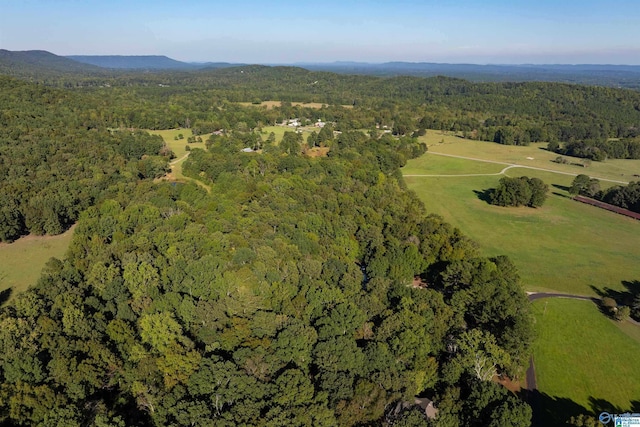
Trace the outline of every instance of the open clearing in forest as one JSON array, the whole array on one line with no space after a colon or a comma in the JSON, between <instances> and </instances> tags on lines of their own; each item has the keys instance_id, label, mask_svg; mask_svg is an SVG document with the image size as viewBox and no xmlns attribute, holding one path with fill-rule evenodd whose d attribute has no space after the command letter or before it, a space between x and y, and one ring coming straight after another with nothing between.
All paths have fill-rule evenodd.
<instances>
[{"instance_id":1,"label":"open clearing in forest","mask_svg":"<svg viewBox=\"0 0 640 427\"><path fill-rule=\"evenodd\" d=\"M613 159L602 162L591 162L590 166L586 168L578 165L583 163L584 159L562 156L569 161L576 164L560 164L553 162L559 155L546 150L547 143L533 143L528 146L507 146L490 142L468 140L438 131L428 130L426 135L419 139L427 144L429 152L448 154L506 163L524 165L574 174L587 174L591 176L625 182L640 180L636 175L640 175L640 160Z\"/></svg>"},{"instance_id":2,"label":"open clearing in forest","mask_svg":"<svg viewBox=\"0 0 640 427\"><path fill-rule=\"evenodd\" d=\"M266 140L273 131L275 136L275 140L278 144L281 142L285 132L296 132L296 128L287 126L264 126L260 133L263 140ZM300 127L304 141L306 142L307 136L314 130L318 133L320 129L312 129L308 127Z\"/></svg>"},{"instance_id":3,"label":"open clearing in forest","mask_svg":"<svg viewBox=\"0 0 640 427\"><path fill-rule=\"evenodd\" d=\"M573 176L516 167L509 168L504 175L538 177L550 186L550 194L544 206L537 209L492 206L482 199L483 192L498 185L501 175L492 175L503 169L503 165L439 156L428 153L419 158L410 160L402 174L449 175L485 173L489 176L405 177L407 184L425 203L428 212L441 215L448 222L457 227L479 244L485 256L508 255L518 267L526 290L593 295L597 295L591 287L623 290L622 281L640 279L640 247L637 243L640 230L640 222L617 214L570 200L565 189L573 180ZM472 145L462 141L466 148L457 150L463 154L490 160L492 153L502 150L510 152L496 155L502 162L508 156L514 156L513 150L527 147L512 147L491 143L473 142L473 153L466 152Z\"/></svg>"},{"instance_id":4,"label":"open clearing in forest","mask_svg":"<svg viewBox=\"0 0 640 427\"><path fill-rule=\"evenodd\" d=\"M238 102L239 105L247 106L260 107L265 107L269 109L282 106L282 101L262 101L261 103L243 102ZM301 102L290 102L291 106L298 107L304 107L308 108L319 109L327 106L327 104L312 102L307 103ZM353 108L353 105L342 105L342 107L347 108Z\"/></svg>"},{"instance_id":5,"label":"open clearing in forest","mask_svg":"<svg viewBox=\"0 0 640 427\"><path fill-rule=\"evenodd\" d=\"M193 134L191 129L170 129L168 130L146 130L151 134L161 136L165 142L177 157L170 162L171 168L171 172L166 178L170 180L185 181L192 181L210 191L210 187L200 181L184 176L182 172L182 163L188 156L189 152L185 147L207 149L205 144L211 135L207 134L199 135L203 142L198 142L188 143L187 141ZM183 135L183 139L178 138L181 133Z\"/></svg>"},{"instance_id":6,"label":"open clearing in forest","mask_svg":"<svg viewBox=\"0 0 640 427\"><path fill-rule=\"evenodd\" d=\"M403 170L404 175L455 175L451 176L405 176L406 183L424 202L428 211L439 214L478 243L484 256L508 255L518 267L525 289L532 291L549 291L596 296L595 288L625 290L622 281L638 280L640 273L639 221L571 200L566 190L573 180L572 174L584 173L606 179L625 181L638 180L632 175L640 173L640 160L612 160L592 163L590 167L552 163L557 155L542 149L547 144L534 144L528 147L503 146L495 143L464 140L454 136L429 131L424 140L429 144L429 152L417 159L410 160ZM607 402L623 410L631 409L632 403L640 401L640 384L637 380L640 372L640 327L628 322L616 323L604 316L592 302L562 299L542 299L533 303L537 334L534 352L538 389L543 395L541 425L563 425L571 415L608 409ZM496 187L501 176L537 176L550 186L550 194L544 206L537 209L492 206L483 200L486 190ZM506 163L553 170L561 173L517 167L504 168ZM438 154L475 158L483 161L444 156ZM602 188L616 184L602 181ZM583 160L567 158L576 164Z\"/></svg>"},{"instance_id":7,"label":"open clearing in forest","mask_svg":"<svg viewBox=\"0 0 640 427\"><path fill-rule=\"evenodd\" d=\"M61 235L53 236L25 236L12 243L0 243L0 292L4 292L10 289L11 297L25 290L36 283L45 264L52 257L63 258L70 243L73 235L73 227Z\"/></svg>"},{"instance_id":8,"label":"open clearing in forest","mask_svg":"<svg viewBox=\"0 0 640 427\"><path fill-rule=\"evenodd\" d=\"M593 302L554 298L536 300L533 305L537 338L534 348L537 384L540 391L557 399L558 405L562 406L562 398L569 399L585 408L587 412L613 411L606 402L616 407L621 412L631 410L634 401L640 401L640 357L640 337L634 334L637 327L629 322L617 323L604 316ZM564 408L556 408L556 413L565 417L562 421L566 421L575 409L569 401ZM548 420L542 425L557 425ZM632 335L626 332L633 329Z\"/></svg>"},{"instance_id":9,"label":"open clearing in forest","mask_svg":"<svg viewBox=\"0 0 640 427\"><path fill-rule=\"evenodd\" d=\"M198 135L202 138L202 142L188 143L187 139L193 136L192 129L170 129L168 130L147 130L150 134L161 136L165 142L174 153L177 159L183 157L187 152L185 148L187 145L191 148L200 148L205 149L205 142L210 138L211 134ZM174 139L181 134L183 135L183 139Z\"/></svg>"}]
</instances>

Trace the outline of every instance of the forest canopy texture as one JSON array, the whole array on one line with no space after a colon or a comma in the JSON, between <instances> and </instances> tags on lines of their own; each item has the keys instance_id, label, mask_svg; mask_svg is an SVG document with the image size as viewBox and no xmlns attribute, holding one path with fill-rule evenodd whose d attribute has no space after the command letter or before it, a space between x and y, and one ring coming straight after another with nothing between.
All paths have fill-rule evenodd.
<instances>
[{"instance_id":1,"label":"forest canopy texture","mask_svg":"<svg viewBox=\"0 0 640 427\"><path fill-rule=\"evenodd\" d=\"M426 392L441 396L442 418L473 423L470 406L480 405L487 423L507 407L530 417L528 406L490 381L496 371L515 374L525 361L531 337L528 307L513 266L506 258L480 259L473 243L436 217L427 216L417 199L403 188L397 169L384 170L385 157L394 157L395 148L363 138L360 144L335 150L330 158L311 159L299 155L230 153L227 160L246 165L237 171L218 174L210 194L194 184L138 184L132 195L118 193L83 212L66 260L51 260L37 286L18 297L1 312L0 358L2 415L6 420L37 425L150 425L354 425L382 419L389 404ZM496 401L487 410L482 402L465 398L479 388L491 389ZM421 273L432 285L426 289L407 286Z\"/></svg>"},{"instance_id":2,"label":"forest canopy texture","mask_svg":"<svg viewBox=\"0 0 640 427\"><path fill-rule=\"evenodd\" d=\"M405 186L398 168L427 149L417 138L428 128L455 130L471 137L509 143L556 139L563 141L589 136L635 138L638 127L639 94L608 89L538 84L475 85L455 79L380 79L309 72L292 68L247 67L213 72L122 75L118 77L55 75L58 89L0 77L0 181L0 239L9 242L25 234L56 234L78 221L66 259L50 259L37 285L0 309L0 424L48 426L166 426L303 425L314 426L392 424L402 425L529 426L531 406L495 382L496 374L519 378L529 357L532 334L530 308L513 264L505 257L483 258L471 240L427 210ZM220 133L207 141L206 149L191 149L182 169L189 182L154 182L166 173L171 153L159 139L139 130L189 127L194 135ZM280 140L262 135L261 128L295 118L303 123L328 122L327 128L304 139L293 131ZM393 411L417 396L431 397L439 411L434 421L411 409ZM237 104L268 99L323 102L322 108L299 107L287 102L272 109ZM325 149L327 156L307 156L314 147ZM590 115L581 131L572 125ZM544 184L526 181L547 193Z\"/></svg>"}]
</instances>

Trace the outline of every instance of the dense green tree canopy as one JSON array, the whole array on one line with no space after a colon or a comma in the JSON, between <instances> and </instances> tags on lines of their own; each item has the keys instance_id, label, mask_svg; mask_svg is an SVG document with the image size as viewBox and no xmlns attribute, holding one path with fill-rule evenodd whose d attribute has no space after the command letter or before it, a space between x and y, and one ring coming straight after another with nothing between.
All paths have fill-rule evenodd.
<instances>
[{"instance_id":1,"label":"dense green tree canopy","mask_svg":"<svg viewBox=\"0 0 640 427\"><path fill-rule=\"evenodd\" d=\"M514 178L504 177L500 179L498 187L492 190L489 195L490 203L501 206L520 206L539 207L543 205L547 197L548 187L543 181L538 178L518 177Z\"/></svg>"},{"instance_id":2,"label":"dense green tree canopy","mask_svg":"<svg viewBox=\"0 0 640 427\"><path fill-rule=\"evenodd\" d=\"M335 150L330 158L310 159L291 152L278 155L225 152L212 145L212 152L194 151L184 168L214 186L210 194L195 185L139 183L133 194L118 193L83 212L66 260L51 260L37 287L17 297L0 315L5 352L0 357L1 390L0 413L4 419L33 424L61 423L69 426L103 422L148 425L234 425L240 423L275 425L353 425L383 419L386 406L400 399L408 400L420 392L434 393L467 377L441 377L439 370L458 363L465 373L476 350L495 358L494 370L511 370L529 346L528 331L514 326L527 321L526 315L518 317L505 302L522 293L505 262L477 259L476 247L436 217L426 216L420 202L403 188L393 169L402 164L409 141L391 145L365 138ZM436 278L445 266L464 265L465 280L428 289L409 287L415 275ZM467 345L469 335L491 337L491 351ZM221 160L236 167L210 175L206 165ZM245 167L252 161L264 162L263 173L245 174ZM460 352L449 353L444 343L449 339L459 342ZM476 305L469 309L462 302L465 292L475 297ZM391 164L385 157L399 157Z\"/></svg>"},{"instance_id":3,"label":"dense green tree canopy","mask_svg":"<svg viewBox=\"0 0 640 427\"><path fill-rule=\"evenodd\" d=\"M526 425L531 416L528 405L490 381L495 373L519 376L528 358L532 334L528 305L512 263L504 257L480 258L476 245L437 216L428 215L416 196L407 191L398 168L427 149L416 137L427 127L491 134L504 127L504 143L534 140L553 134L560 121L580 118L588 98L584 96L572 112L560 113L566 97L583 93L565 85L474 85L454 79L379 79L308 72L293 68L251 67L208 73L127 76L76 90L51 89L2 77L0 124L1 239L8 242L27 232L54 234L79 221L65 260L50 259L37 285L0 309L0 422L21 425L132 425L360 425L384 422L389 408L423 394L434 398L442 425ZM209 186L210 192L191 182L154 183L152 179L164 175L170 154L159 139L137 130L180 127L190 127L196 135L217 130L204 149L192 149L182 173ZM314 124L318 119L329 123L307 142L293 131L280 140L259 133L260 127L293 118ZM331 104L317 109L284 104L272 109L238 105L246 98L319 101ZM634 95L604 89L591 94L603 103L618 94L624 99L620 122L625 132L632 128ZM540 205L547 188L542 182L526 179L527 191L508 193L525 204ZM505 100L516 92L529 101L553 94L560 99L547 105ZM309 145L328 148L327 157L311 158L304 154ZM538 123L550 107L560 117L550 125ZM410 410L399 422L424 422ZM612 120L605 107L596 109L599 121ZM506 111L513 111L523 120L510 122Z\"/></svg>"}]
</instances>

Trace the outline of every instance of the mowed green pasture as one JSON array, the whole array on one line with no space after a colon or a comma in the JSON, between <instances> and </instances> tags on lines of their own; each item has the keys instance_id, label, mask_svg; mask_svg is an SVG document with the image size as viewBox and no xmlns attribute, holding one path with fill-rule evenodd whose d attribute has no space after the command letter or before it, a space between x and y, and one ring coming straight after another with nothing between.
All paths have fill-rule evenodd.
<instances>
[{"instance_id":1,"label":"mowed green pasture","mask_svg":"<svg viewBox=\"0 0 640 427\"><path fill-rule=\"evenodd\" d=\"M637 239L640 234L640 222L617 214L571 200L564 189L572 182L572 176L521 168L510 168L505 175L537 177L550 185L550 195L543 207L537 209L492 206L482 199L482 192L497 186L501 175L463 177L404 177L407 184L425 204L428 212L439 214L479 244L482 253L487 256L508 255L518 267L524 287L530 291L550 291L588 295L597 295L592 287L623 290L622 281L640 279L640 246ZM404 175L424 170L429 174L451 174L487 168L485 163L467 160L446 158L428 153L418 159L411 160L403 170ZM429 168L417 166L432 163ZM466 161L468 169L463 168Z\"/></svg>"},{"instance_id":2,"label":"mowed green pasture","mask_svg":"<svg viewBox=\"0 0 640 427\"><path fill-rule=\"evenodd\" d=\"M271 109L277 107L281 107L282 103L281 101L263 101L258 104L250 102L238 102L239 105L247 106L260 107L266 107L267 109ZM303 107L316 109L320 109L327 106L327 104L320 103L314 102L305 103L301 102L290 102L291 106L298 107ZM347 108L353 108L353 105L342 105L342 107Z\"/></svg>"},{"instance_id":3,"label":"mowed green pasture","mask_svg":"<svg viewBox=\"0 0 640 427\"><path fill-rule=\"evenodd\" d=\"M73 228L60 235L54 236L26 236L10 244L4 243L0 244L0 292L10 289L12 297L36 283L45 264L52 257L63 258L70 243L73 235Z\"/></svg>"},{"instance_id":4,"label":"mowed green pasture","mask_svg":"<svg viewBox=\"0 0 640 427\"><path fill-rule=\"evenodd\" d=\"M438 131L429 130L426 135L420 138L428 145L429 151L433 153L441 153L494 161L535 167L573 174L586 174L597 178L628 182L640 180L636 175L640 175L640 160L613 159L602 162L592 162L587 168L580 166L585 160L564 156L571 164L560 164L553 162L559 155L546 150L547 143L534 143L528 146L506 146L491 142L477 141L468 140Z\"/></svg>"},{"instance_id":5,"label":"mowed green pasture","mask_svg":"<svg viewBox=\"0 0 640 427\"><path fill-rule=\"evenodd\" d=\"M402 170L404 175L452 175L457 176L463 174L497 174L507 166L493 163L475 161L471 162L467 160L450 157L440 156L425 155L413 160L412 158Z\"/></svg>"},{"instance_id":6,"label":"mowed green pasture","mask_svg":"<svg viewBox=\"0 0 640 427\"><path fill-rule=\"evenodd\" d=\"M263 140L266 140L273 131L275 137L275 141L278 145L282 140L285 132L296 132L296 128L287 126L263 126L261 133ZM304 140L306 141L308 135L314 130L319 133L319 129L312 129L305 127L301 128Z\"/></svg>"},{"instance_id":7,"label":"mowed green pasture","mask_svg":"<svg viewBox=\"0 0 640 427\"><path fill-rule=\"evenodd\" d=\"M534 345L534 356L538 390L554 398L567 398L595 413L611 409L595 401L601 399L623 411L631 410L633 401L640 401L640 340L631 338L620 329L616 323L603 315L594 303L587 301L563 299L540 299L533 303L533 309L537 339ZM640 327L629 324L633 329Z\"/></svg>"},{"instance_id":8,"label":"mowed green pasture","mask_svg":"<svg viewBox=\"0 0 640 427\"><path fill-rule=\"evenodd\" d=\"M205 143L212 134L206 134L200 135L203 142L188 143L187 139L193 135L192 129L171 129L167 130L148 130L149 134L160 135L177 157L170 162L172 170L169 178L181 181L192 181L210 191L210 187L200 181L184 176L182 172L182 163L188 156L189 152L185 149L187 145L191 148L197 148L206 149ZM184 139L176 139L180 134L183 134Z\"/></svg>"},{"instance_id":9,"label":"mowed green pasture","mask_svg":"<svg viewBox=\"0 0 640 427\"><path fill-rule=\"evenodd\" d=\"M205 148L205 142L207 141L211 134L200 135L203 141L204 142L187 143L187 139L193 135L192 130L190 129L171 129L167 130L147 130L151 134L161 136L165 142L175 154L177 160L184 156L188 152L184 149L188 145L192 148ZM175 139L179 134L183 135L184 139Z\"/></svg>"}]
</instances>

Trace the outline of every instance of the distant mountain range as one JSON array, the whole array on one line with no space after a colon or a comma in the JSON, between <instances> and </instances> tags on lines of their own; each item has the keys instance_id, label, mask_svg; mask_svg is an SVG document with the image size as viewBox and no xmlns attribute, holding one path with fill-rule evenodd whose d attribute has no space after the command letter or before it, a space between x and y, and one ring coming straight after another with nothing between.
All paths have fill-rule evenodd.
<instances>
[{"instance_id":1,"label":"distant mountain range","mask_svg":"<svg viewBox=\"0 0 640 427\"><path fill-rule=\"evenodd\" d=\"M11 51L0 49L0 73L13 75L17 73L36 74L40 72L47 72L53 75L63 73L102 73L104 70L93 65L85 64L45 51L38 50L26 51Z\"/></svg>"},{"instance_id":2,"label":"distant mountain range","mask_svg":"<svg viewBox=\"0 0 640 427\"><path fill-rule=\"evenodd\" d=\"M190 70L208 68L221 68L240 65L244 64L234 64L222 62L190 63L175 60L165 56L154 55L136 56L104 55L95 56L93 55L72 55L65 57L78 62L110 69L149 70Z\"/></svg>"},{"instance_id":3,"label":"distant mountain range","mask_svg":"<svg viewBox=\"0 0 640 427\"><path fill-rule=\"evenodd\" d=\"M575 65L553 64L490 65L413 62L390 62L377 64L357 62L335 62L333 63L299 63L295 65L314 71L327 71L339 73L385 76L394 76L403 75L425 77L440 75L476 81L549 81L614 86L635 87L640 89L640 66L632 65L616 65L582 64Z\"/></svg>"},{"instance_id":4,"label":"distant mountain range","mask_svg":"<svg viewBox=\"0 0 640 427\"><path fill-rule=\"evenodd\" d=\"M572 65L535 65L531 64L515 65L490 65L407 62L368 63L362 62L334 62L324 63L269 64L267 65L292 65L314 71L325 71L343 74L354 74L378 76L405 76L427 77L440 75L464 79L476 82L535 81L561 82L640 89L640 66L626 65L602 65L594 64ZM190 71L225 68L244 65L222 62L192 63L179 61L164 56L76 55L63 57L44 51L16 51L0 50L0 74L9 74L17 77L44 80L68 74L79 74L86 77L105 76L128 71L132 72L147 71L159 72L176 71Z\"/></svg>"}]
</instances>

